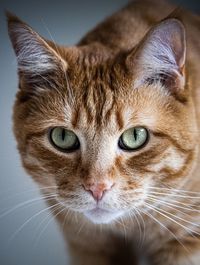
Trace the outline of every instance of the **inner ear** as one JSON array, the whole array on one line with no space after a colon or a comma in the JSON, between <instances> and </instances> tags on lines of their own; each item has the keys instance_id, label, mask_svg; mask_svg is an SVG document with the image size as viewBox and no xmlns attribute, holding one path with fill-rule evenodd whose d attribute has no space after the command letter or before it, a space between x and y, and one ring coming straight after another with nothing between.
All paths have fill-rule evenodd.
<instances>
[{"instance_id":1,"label":"inner ear","mask_svg":"<svg viewBox=\"0 0 200 265\"><path fill-rule=\"evenodd\" d=\"M47 82L49 78L55 77L55 75L67 69L67 63L63 59L60 54L56 51L50 43L43 38L30 27L25 23L15 16L9 13L7 14L8 22L8 28L9 34L14 50L16 54L18 65L18 70L21 77L28 83L33 84L37 82Z\"/></svg>"},{"instance_id":2,"label":"inner ear","mask_svg":"<svg viewBox=\"0 0 200 265\"><path fill-rule=\"evenodd\" d=\"M185 32L184 27L180 21L176 19L168 19L156 25L152 30L150 30L147 34L135 52L128 55L126 62L129 68L133 70L135 82L133 86L138 87L145 83L159 82L163 85L170 89L175 90L183 89L185 82L184 73L184 69L186 53L186 49Z\"/></svg>"}]
</instances>

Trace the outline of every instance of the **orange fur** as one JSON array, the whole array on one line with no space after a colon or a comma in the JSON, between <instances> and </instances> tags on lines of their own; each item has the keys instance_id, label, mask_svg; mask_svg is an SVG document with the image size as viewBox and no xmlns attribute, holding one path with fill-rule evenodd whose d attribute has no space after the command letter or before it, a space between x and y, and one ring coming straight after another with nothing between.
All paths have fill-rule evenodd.
<instances>
[{"instance_id":1,"label":"orange fur","mask_svg":"<svg viewBox=\"0 0 200 265\"><path fill-rule=\"evenodd\" d=\"M200 188L199 179L199 137L200 117L199 44L200 18L184 10L173 12L174 7L163 1L144 0L132 3L106 20L89 33L75 47L62 47L44 39L34 32L31 28L14 16L9 15L8 23L10 36L18 58L20 86L14 108L14 130L24 167L37 183L46 189L44 193L56 193L58 198L47 201L51 206L59 201L61 211L55 210L54 214L60 223L65 225L65 234L71 253L73 264L105 265L110 264L133 264L139 255L138 242L143 236L142 254L147 256L152 265L180 265L199 264L200 256L199 225L200 211L199 213L200 200L198 194ZM63 153L53 147L48 140L48 129L57 126L62 126L74 131L79 138L82 148L72 153ZM144 126L151 132L148 144L136 152L124 152L117 147L118 139L125 130L135 126ZM91 210L96 203L88 190L94 183L98 183L98 189L104 189L107 182L114 184L106 192L100 204L103 209L94 218L98 224L92 223L84 213ZM173 69L174 63L169 62L173 48L177 68ZM116 213L115 217L104 219L108 211L110 215ZM171 36L162 43L158 40L167 36ZM186 30L186 62L184 46L185 36ZM171 46L171 50L164 47L168 41ZM124 243L123 234L126 233L127 245ZM163 59L161 52L170 57ZM154 44L159 45L156 50L156 57ZM167 69L171 73L165 76Z\"/></svg>"}]
</instances>

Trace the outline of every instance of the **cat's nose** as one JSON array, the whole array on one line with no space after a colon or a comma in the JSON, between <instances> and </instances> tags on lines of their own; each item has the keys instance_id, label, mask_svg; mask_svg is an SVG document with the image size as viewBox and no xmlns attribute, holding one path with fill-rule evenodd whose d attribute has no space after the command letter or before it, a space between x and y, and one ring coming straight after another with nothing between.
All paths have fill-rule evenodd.
<instances>
[{"instance_id":1,"label":"cat's nose","mask_svg":"<svg viewBox=\"0 0 200 265\"><path fill-rule=\"evenodd\" d=\"M101 182L94 182L84 183L83 186L85 190L90 192L93 197L96 201L100 201L103 197L106 191L107 191L111 190L114 185L115 184L111 181L105 181Z\"/></svg>"}]
</instances>

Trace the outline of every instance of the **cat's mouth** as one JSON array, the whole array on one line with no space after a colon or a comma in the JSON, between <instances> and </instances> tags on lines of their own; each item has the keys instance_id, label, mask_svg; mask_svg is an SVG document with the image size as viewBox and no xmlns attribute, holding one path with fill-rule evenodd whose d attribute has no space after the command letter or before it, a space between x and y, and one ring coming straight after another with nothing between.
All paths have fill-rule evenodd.
<instances>
[{"instance_id":1,"label":"cat's mouth","mask_svg":"<svg viewBox=\"0 0 200 265\"><path fill-rule=\"evenodd\" d=\"M106 208L102 205L98 203L92 205L90 205L88 209L83 210L85 209L79 210L81 209L75 209L75 207L73 207L73 211L76 211L83 214L83 215L93 223L98 224L107 224L112 222L116 220L116 219L124 214L124 211L117 209L108 209L106 206ZM68 208L66 204L66 202L59 198L58 197L58 201L65 207Z\"/></svg>"},{"instance_id":2,"label":"cat's mouth","mask_svg":"<svg viewBox=\"0 0 200 265\"><path fill-rule=\"evenodd\" d=\"M90 210L88 210L82 213L88 218L88 219L94 223L99 224L105 223L109 223L113 221L117 218L122 215L122 212L120 211L114 211L106 210L102 208L97 205L97 206Z\"/></svg>"}]
</instances>

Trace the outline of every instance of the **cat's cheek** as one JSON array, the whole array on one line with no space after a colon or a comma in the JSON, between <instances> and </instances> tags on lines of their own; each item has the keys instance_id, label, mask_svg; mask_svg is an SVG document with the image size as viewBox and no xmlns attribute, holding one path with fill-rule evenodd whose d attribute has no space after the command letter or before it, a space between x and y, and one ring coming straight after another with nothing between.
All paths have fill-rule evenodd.
<instances>
[{"instance_id":1,"label":"cat's cheek","mask_svg":"<svg viewBox=\"0 0 200 265\"><path fill-rule=\"evenodd\" d=\"M26 171L38 185L44 188L49 187L53 187L53 192L57 186L55 178L55 176L49 173L48 169L43 165L41 161L34 156L33 156L29 153L25 154L27 155L21 155L22 164L24 168ZM46 192L48 190L47 188Z\"/></svg>"},{"instance_id":2,"label":"cat's cheek","mask_svg":"<svg viewBox=\"0 0 200 265\"><path fill-rule=\"evenodd\" d=\"M182 167L185 163L187 158L185 154L180 152L180 151L175 148L171 147L169 147L162 155L162 156L160 159L160 161L158 161L154 164L149 166L149 170L156 172L160 171L166 168L169 168L175 172L178 172Z\"/></svg>"}]
</instances>

